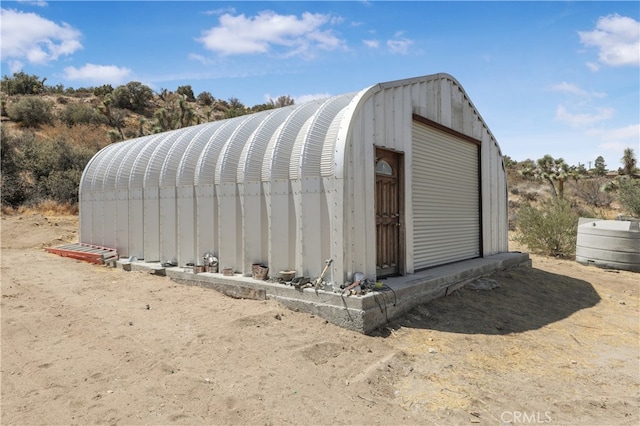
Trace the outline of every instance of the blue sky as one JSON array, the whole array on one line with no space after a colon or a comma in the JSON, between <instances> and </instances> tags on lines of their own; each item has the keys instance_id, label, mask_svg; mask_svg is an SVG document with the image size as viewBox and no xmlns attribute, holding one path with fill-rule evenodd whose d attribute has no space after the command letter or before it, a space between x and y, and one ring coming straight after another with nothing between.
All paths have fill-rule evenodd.
<instances>
[{"instance_id":1,"label":"blue sky","mask_svg":"<svg viewBox=\"0 0 640 426\"><path fill-rule=\"evenodd\" d=\"M310 99L356 91L377 83L441 72L449 73L459 81L498 140L504 154L517 160L536 159L546 154L564 158L569 164L588 164L601 154L610 169L617 169L626 146L640 155L640 2L626 2L394 2L386 1L297 2L113 1L2 1L1 54L2 76L21 71L47 78L46 84L77 88L139 81L157 91L190 84L196 95L205 90L220 99L237 98L248 107L287 94L300 103Z\"/></svg>"}]
</instances>

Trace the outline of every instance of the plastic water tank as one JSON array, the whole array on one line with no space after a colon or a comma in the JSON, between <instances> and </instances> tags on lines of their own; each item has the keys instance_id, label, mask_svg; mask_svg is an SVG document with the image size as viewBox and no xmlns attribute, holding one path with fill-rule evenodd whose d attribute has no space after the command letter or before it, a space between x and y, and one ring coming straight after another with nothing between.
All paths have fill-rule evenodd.
<instances>
[{"instance_id":1,"label":"plastic water tank","mask_svg":"<svg viewBox=\"0 0 640 426\"><path fill-rule=\"evenodd\" d=\"M640 272L640 225L639 221L609 220L603 220L587 218L580 218L578 226L576 252L576 261L582 264L593 265L604 268L619 269Z\"/></svg>"}]
</instances>

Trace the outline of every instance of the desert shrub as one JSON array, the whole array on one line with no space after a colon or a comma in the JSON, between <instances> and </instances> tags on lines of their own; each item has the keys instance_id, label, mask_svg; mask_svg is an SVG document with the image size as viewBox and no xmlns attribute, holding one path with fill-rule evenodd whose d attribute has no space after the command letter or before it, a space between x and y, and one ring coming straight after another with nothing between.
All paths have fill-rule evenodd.
<instances>
[{"instance_id":1,"label":"desert shrub","mask_svg":"<svg viewBox=\"0 0 640 426\"><path fill-rule=\"evenodd\" d=\"M43 124L51 124L53 121L52 107L51 103L36 96L25 96L8 108L8 116L13 120L21 123L22 127L28 127L33 128L38 127Z\"/></svg>"},{"instance_id":2,"label":"desert shrub","mask_svg":"<svg viewBox=\"0 0 640 426\"><path fill-rule=\"evenodd\" d=\"M33 191L32 186L18 175L8 175L3 173L0 180L1 196L1 206L8 206L14 208L23 204L28 200L30 195Z\"/></svg>"},{"instance_id":3,"label":"desert shrub","mask_svg":"<svg viewBox=\"0 0 640 426\"><path fill-rule=\"evenodd\" d=\"M578 180L575 184L575 189L574 189L576 196L587 204L594 207L609 207L614 199L613 195L609 192L605 191L605 188L608 181L604 178L592 178L590 179L584 179Z\"/></svg>"},{"instance_id":4,"label":"desert shrub","mask_svg":"<svg viewBox=\"0 0 640 426\"><path fill-rule=\"evenodd\" d=\"M5 75L0 83L0 89L5 93L9 95L32 95L41 93L44 89L44 82L46 78L42 80L36 75L29 75L21 71L13 74L12 78Z\"/></svg>"},{"instance_id":5,"label":"desert shrub","mask_svg":"<svg viewBox=\"0 0 640 426\"><path fill-rule=\"evenodd\" d=\"M30 150L30 157L25 163L26 169L33 177L35 184L35 189L29 200L29 204L38 203L49 199L62 203L78 203L78 189L82 172L84 168L93 155L93 151L86 148L72 145L62 139L38 144Z\"/></svg>"},{"instance_id":6,"label":"desert shrub","mask_svg":"<svg viewBox=\"0 0 640 426\"><path fill-rule=\"evenodd\" d=\"M14 208L26 202L32 190L32 185L25 177L23 172L24 156L23 152L19 149L22 144L29 143L36 137L30 133L24 133L22 139L8 135L4 127L0 127L0 154L1 160L0 167L2 171L0 182L0 186L1 202L2 206L8 206Z\"/></svg>"},{"instance_id":7,"label":"desert shrub","mask_svg":"<svg viewBox=\"0 0 640 426\"><path fill-rule=\"evenodd\" d=\"M22 205L35 205L49 199L62 204L77 203L78 199L78 188L82 172L95 151L81 146L72 145L63 139L49 140L40 139L30 132L23 132L13 135L8 135L2 128L2 177L1 181L2 205L9 206L15 208Z\"/></svg>"},{"instance_id":8,"label":"desert shrub","mask_svg":"<svg viewBox=\"0 0 640 426\"><path fill-rule=\"evenodd\" d=\"M108 84L106 84L99 87L94 88L93 93L94 95L99 97L103 97L108 94L111 94L114 90L112 86Z\"/></svg>"},{"instance_id":9,"label":"desert shrub","mask_svg":"<svg viewBox=\"0 0 640 426\"><path fill-rule=\"evenodd\" d=\"M618 200L623 208L635 217L640 217L640 180L636 179L628 178L626 179L620 179L618 189Z\"/></svg>"},{"instance_id":10,"label":"desert shrub","mask_svg":"<svg viewBox=\"0 0 640 426\"><path fill-rule=\"evenodd\" d=\"M80 124L90 124L97 125L106 122L106 117L91 107L80 103L73 103L66 106L66 107L59 115L60 120L69 127Z\"/></svg>"},{"instance_id":11,"label":"desert shrub","mask_svg":"<svg viewBox=\"0 0 640 426\"><path fill-rule=\"evenodd\" d=\"M54 200L59 203L68 204L73 204L78 202L78 190L82 172L82 170L74 169L69 169L67 170L54 170L47 176L41 179L41 187L47 199Z\"/></svg>"},{"instance_id":12,"label":"desert shrub","mask_svg":"<svg viewBox=\"0 0 640 426\"><path fill-rule=\"evenodd\" d=\"M517 212L520 207L521 203L517 200L508 200L508 230L511 231L515 231L516 229L516 223L515 219L517 215Z\"/></svg>"},{"instance_id":13,"label":"desert shrub","mask_svg":"<svg viewBox=\"0 0 640 426\"><path fill-rule=\"evenodd\" d=\"M197 97L197 101L200 105L207 106L212 106L215 101L215 99L211 93L207 91L202 91Z\"/></svg>"},{"instance_id":14,"label":"desert shrub","mask_svg":"<svg viewBox=\"0 0 640 426\"><path fill-rule=\"evenodd\" d=\"M568 258L572 257L575 253L577 234L578 214L572 210L569 202L558 198L544 202L537 208L527 205L521 207L517 216L517 232L515 237L516 241L526 245L532 252L547 255Z\"/></svg>"},{"instance_id":15,"label":"desert shrub","mask_svg":"<svg viewBox=\"0 0 640 426\"><path fill-rule=\"evenodd\" d=\"M125 109L140 113L145 113L150 106L153 98L153 91L148 87L139 82L130 82L125 85L118 86L111 94L112 103L114 107Z\"/></svg>"}]
</instances>

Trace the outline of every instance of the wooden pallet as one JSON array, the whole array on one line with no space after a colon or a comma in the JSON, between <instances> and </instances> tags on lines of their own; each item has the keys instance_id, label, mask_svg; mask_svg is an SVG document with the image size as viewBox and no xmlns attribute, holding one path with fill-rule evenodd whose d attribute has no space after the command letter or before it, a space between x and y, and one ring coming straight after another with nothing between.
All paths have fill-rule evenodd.
<instances>
[{"instance_id":1,"label":"wooden pallet","mask_svg":"<svg viewBox=\"0 0 640 426\"><path fill-rule=\"evenodd\" d=\"M44 248L47 252L88 262L96 264L107 264L114 263L118 258L117 250L116 249L82 243L74 243L56 247L52 247Z\"/></svg>"}]
</instances>

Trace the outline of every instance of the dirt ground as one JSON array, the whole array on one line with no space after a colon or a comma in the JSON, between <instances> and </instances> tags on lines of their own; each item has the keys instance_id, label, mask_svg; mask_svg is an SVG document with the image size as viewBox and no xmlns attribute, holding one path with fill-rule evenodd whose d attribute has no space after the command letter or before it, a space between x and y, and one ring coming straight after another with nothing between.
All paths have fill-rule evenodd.
<instances>
[{"instance_id":1,"label":"dirt ground","mask_svg":"<svg viewBox=\"0 0 640 426\"><path fill-rule=\"evenodd\" d=\"M42 247L77 240L77 218L34 215L3 216L1 223L1 425L103 424L231 424L235 425L310 424L521 424L640 425L639 273L609 271L561 260L532 256L533 268L517 268L490 277L499 287L489 290L464 289L420 307L369 337L333 326L321 318L284 309L275 302L232 299L209 289L176 284L168 278L98 266L46 253Z\"/></svg>"}]
</instances>

